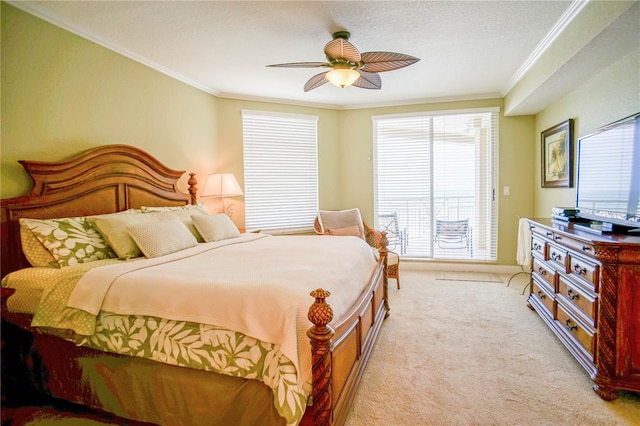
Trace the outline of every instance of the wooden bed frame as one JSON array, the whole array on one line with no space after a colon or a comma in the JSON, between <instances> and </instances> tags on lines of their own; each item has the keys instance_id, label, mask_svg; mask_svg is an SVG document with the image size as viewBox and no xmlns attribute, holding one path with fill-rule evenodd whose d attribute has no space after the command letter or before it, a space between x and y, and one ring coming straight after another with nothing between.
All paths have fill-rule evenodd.
<instances>
[{"instance_id":1,"label":"wooden bed frame","mask_svg":"<svg viewBox=\"0 0 640 426\"><path fill-rule=\"evenodd\" d=\"M29 195L1 200L1 273L3 277L10 272L30 266L22 252L18 219L22 217L41 219L92 215L118 212L143 206L162 206L196 204L196 178L190 173L188 195L178 191L177 182L186 172L169 169L143 150L128 145L108 145L90 149L67 161L51 162L19 161L35 182ZM309 309L309 318L314 325L308 330L312 348L313 406L306 409L301 425L339 425L344 423L361 377L373 348L383 320L389 313L386 273L386 248L382 248L379 262L368 288L345 316L332 322L332 313L325 300L329 293L321 289L311 292L315 300ZM6 311L6 294L3 290L2 319L27 329L31 328L25 314L11 314Z\"/></svg>"}]
</instances>

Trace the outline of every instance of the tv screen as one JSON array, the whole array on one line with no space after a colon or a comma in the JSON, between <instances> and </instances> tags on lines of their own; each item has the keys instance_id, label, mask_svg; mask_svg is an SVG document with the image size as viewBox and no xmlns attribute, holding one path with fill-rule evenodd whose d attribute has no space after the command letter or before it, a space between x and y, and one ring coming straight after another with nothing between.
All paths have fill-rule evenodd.
<instances>
[{"instance_id":1,"label":"tv screen","mask_svg":"<svg viewBox=\"0 0 640 426\"><path fill-rule=\"evenodd\" d=\"M630 227L640 227L640 113L639 113L603 127L579 139L578 145L577 188L577 199L576 206L579 210L579 216L589 219L612 223L616 225Z\"/></svg>"}]
</instances>

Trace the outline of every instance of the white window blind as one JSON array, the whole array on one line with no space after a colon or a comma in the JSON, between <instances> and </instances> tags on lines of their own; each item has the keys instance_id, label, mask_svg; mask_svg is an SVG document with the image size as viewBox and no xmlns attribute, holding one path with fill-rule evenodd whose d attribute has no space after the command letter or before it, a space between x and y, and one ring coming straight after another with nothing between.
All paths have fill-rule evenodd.
<instances>
[{"instance_id":1,"label":"white window blind","mask_svg":"<svg viewBox=\"0 0 640 426\"><path fill-rule=\"evenodd\" d=\"M489 110L454 111L408 115L377 116L373 118L374 131L375 173L374 181L376 225L378 229L388 227L390 218L397 220L398 238L391 238L391 249L408 258L495 260L497 256L497 236L495 190L496 175L495 170L498 124L498 108Z\"/></svg>"},{"instance_id":2,"label":"white window blind","mask_svg":"<svg viewBox=\"0 0 640 426\"><path fill-rule=\"evenodd\" d=\"M279 231L311 230L318 210L317 134L317 125L318 117L292 114L283 114L242 110L243 128L245 207L246 231L262 230Z\"/></svg>"}]
</instances>

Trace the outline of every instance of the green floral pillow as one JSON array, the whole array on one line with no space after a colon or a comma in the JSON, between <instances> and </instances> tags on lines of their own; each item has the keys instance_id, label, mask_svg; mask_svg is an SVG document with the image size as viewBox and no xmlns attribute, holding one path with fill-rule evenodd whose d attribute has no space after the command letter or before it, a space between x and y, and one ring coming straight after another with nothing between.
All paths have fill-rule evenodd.
<instances>
[{"instance_id":1,"label":"green floral pillow","mask_svg":"<svg viewBox=\"0 0 640 426\"><path fill-rule=\"evenodd\" d=\"M20 232L21 244L23 253L30 264L35 267L48 267L59 268L57 261L35 236L31 230L23 223L25 219L21 218L19 219L20 227Z\"/></svg>"},{"instance_id":2,"label":"green floral pillow","mask_svg":"<svg viewBox=\"0 0 640 426\"><path fill-rule=\"evenodd\" d=\"M117 257L113 251L102 237L85 217L42 220L30 219L22 219L22 221L51 254L61 267L69 266L79 263L84 263L104 259Z\"/></svg>"}]
</instances>

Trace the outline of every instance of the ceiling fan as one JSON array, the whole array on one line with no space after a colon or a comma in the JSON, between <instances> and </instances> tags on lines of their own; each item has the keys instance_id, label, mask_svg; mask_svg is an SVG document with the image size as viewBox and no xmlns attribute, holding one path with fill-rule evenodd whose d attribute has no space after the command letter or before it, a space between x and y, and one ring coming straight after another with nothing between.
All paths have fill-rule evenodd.
<instances>
[{"instance_id":1,"label":"ceiling fan","mask_svg":"<svg viewBox=\"0 0 640 426\"><path fill-rule=\"evenodd\" d=\"M381 89L381 79L378 73L403 68L421 60L409 55L392 52L366 52L361 54L349 41L350 33L346 31L338 31L333 34L333 40L327 43L324 48L324 52L329 62L303 62L266 65L270 67L304 68L326 67L332 70L318 74L310 78L303 87L305 92L312 90L328 82L343 88L350 85L366 89Z\"/></svg>"}]
</instances>

